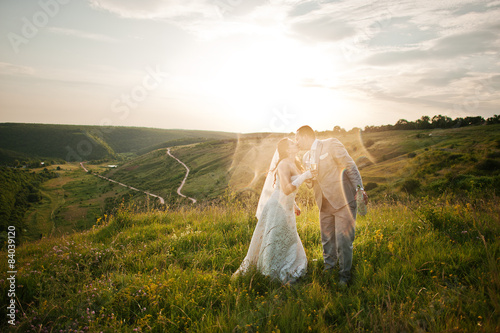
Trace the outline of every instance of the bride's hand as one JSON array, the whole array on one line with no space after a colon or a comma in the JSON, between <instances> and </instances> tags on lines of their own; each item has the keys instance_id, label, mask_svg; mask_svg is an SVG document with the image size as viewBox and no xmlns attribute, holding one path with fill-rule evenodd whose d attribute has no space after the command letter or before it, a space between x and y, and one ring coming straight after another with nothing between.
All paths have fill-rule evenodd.
<instances>
[{"instance_id":1,"label":"bride's hand","mask_svg":"<svg viewBox=\"0 0 500 333\"><path fill-rule=\"evenodd\" d=\"M294 205L294 211L296 216L298 216L302 213L301 212L300 208L296 205Z\"/></svg>"},{"instance_id":2,"label":"bride's hand","mask_svg":"<svg viewBox=\"0 0 500 333\"><path fill-rule=\"evenodd\" d=\"M298 176L295 180L290 183L293 185L297 188L306 180L312 178L314 178L313 177L310 170L307 170L307 171Z\"/></svg>"}]
</instances>

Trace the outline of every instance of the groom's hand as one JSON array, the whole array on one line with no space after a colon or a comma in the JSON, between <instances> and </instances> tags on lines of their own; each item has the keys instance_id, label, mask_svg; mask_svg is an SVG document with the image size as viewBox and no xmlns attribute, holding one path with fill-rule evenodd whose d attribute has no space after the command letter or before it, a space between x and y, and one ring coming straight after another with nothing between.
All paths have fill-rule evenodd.
<instances>
[{"instance_id":1,"label":"groom's hand","mask_svg":"<svg viewBox=\"0 0 500 333\"><path fill-rule=\"evenodd\" d=\"M364 190L363 193L363 198L366 205L368 204L368 196L366 192Z\"/></svg>"},{"instance_id":2,"label":"groom's hand","mask_svg":"<svg viewBox=\"0 0 500 333\"><path fill-rule=\"evenodd\" d=\"M313 180L317 178L315 177L317 177L319 173L317 169L315 170L311 170L311 173L313 177L311 179Z\"/></svg>"},{"instance_id":3,"label":"groom's hand","mask_svg":"<svg viewBox=\"0 0 500 333\"><path fill-rule=\"evenodd\" d=\"M362 191L361 192L363 196L363 199L365 204L368 204L368 196L367 194L364 190ZM358 193L356 193L355 198L356 199L357 199Z\"/></svg>"}]
</instances>

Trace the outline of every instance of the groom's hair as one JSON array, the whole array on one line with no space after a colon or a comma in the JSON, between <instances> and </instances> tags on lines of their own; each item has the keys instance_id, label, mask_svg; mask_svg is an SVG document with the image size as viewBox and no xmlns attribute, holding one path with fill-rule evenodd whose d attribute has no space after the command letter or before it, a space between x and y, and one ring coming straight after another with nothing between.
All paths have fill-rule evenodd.
<instances>
[{"instance_id":1,"label":"groom's hair","mask_svg":"<svg viewBox=\"0 0 500 333\"><path fill-rule=\"evenodd\" d=\"M315 139L316 137L314 130L309 126L307 125L305 125L301 127L295 132L298 134L302 136L305 136L310 137Z\"/></svg>"}]
</instances>

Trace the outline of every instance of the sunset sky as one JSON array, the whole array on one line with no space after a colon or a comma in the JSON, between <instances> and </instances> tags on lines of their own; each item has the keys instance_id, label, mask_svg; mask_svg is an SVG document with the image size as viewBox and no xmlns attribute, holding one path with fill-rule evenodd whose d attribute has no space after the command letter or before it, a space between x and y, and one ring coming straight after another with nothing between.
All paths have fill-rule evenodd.
<instances>
[{"instance_id":1,"label":"sunset sky","mask_svg":"<svg viewBox=\"0 0 500 333\"><path fill-rule=\"evenodd\" d=\"M486 118L500 113L500 1L425 0L399 1L318 0L314 1L281 0L1 0L0 8L0 122L14 122L109 125L253 132L267 131L292 132L305 123L318 130L328 130L338 125L347 129L369 125L393 124L399 119L415 120L424 115L444 114L453 118L480 115Z\"/></svg>"}]
</instances>

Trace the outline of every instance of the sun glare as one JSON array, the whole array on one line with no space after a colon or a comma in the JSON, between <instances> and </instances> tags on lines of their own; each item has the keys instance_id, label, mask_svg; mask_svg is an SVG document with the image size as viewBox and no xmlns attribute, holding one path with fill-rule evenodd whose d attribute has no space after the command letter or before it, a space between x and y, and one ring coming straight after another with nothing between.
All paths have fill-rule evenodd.
<instances>
[{"instance_id":1,"label":"sun glare","mask_svg":"<svg viewBox=\"0 0 500 333\"><path fill-rule=\"evenodd\" d=\"M325 57L314 48L307 48L297 42L285 39L275 40L256 43L244 49L234 50L229 56L226 49L224 56L225 60L214 76L207 80L201 85L204 93L216 97L232 108L258 110L278 100L283 101L295 100L302 104L309 104L314 106L328 102L328 95L338 83L333 61Z\"/></svg>"},{"instance_id":2,"label":"sun glare","mask_svg":"<svg viewBox=\"0 0 500 333\"><path fill-rule=\"evenodd\" d=\"M300 125L307 123L316 128L323 130L326 123L329 129L336 125L346 127L349 119L353 117L357 109L342 90L343 61L334 57L317 46L305 44L277 34L251 43L241 43L238 47L228 43L217 48L212 47L203 55L185 61L186 74L180 75L168 86L166 94L180 96L179 104L185 109L202 110L209 114L214 111L228 123L237 122L239 128L247 127L249 131L293 131ZM270 128L276 107L286 107L290 112L294 111L294 121ZM184 90L184 95L178 94Z\"/></svg>"}]
</instances>

